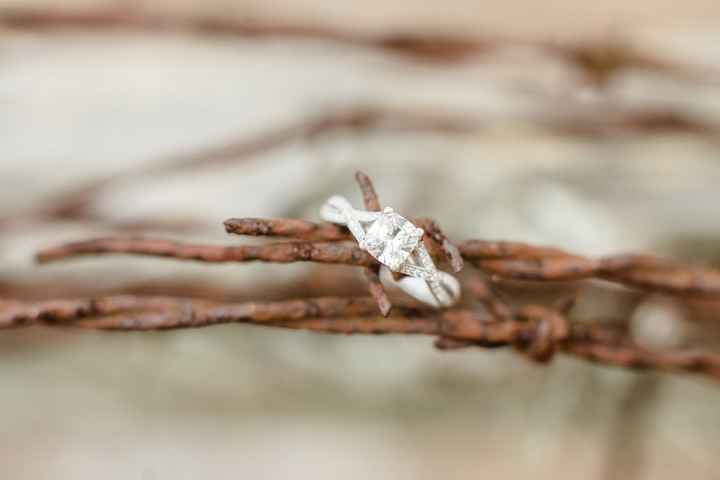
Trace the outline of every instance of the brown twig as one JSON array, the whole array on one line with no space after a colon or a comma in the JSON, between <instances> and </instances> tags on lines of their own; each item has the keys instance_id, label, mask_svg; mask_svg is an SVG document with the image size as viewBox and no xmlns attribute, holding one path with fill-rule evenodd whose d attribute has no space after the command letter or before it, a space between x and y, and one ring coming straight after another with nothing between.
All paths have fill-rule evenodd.
<instances>
[{"instance_id":1,"label":"brown twig","mask_svg":"<svg viewBox=\"0 0 720 480\"><path fill-rule=\"evenodd\" d=\"M579 343L566 347L569 353L587 360L603 364L642 370L671 370L702 374L718 379L720 378L720 357L716 354L689 352L655 352L632 346L615 346L596 343Z\"/></svg>"},{"instance_id":2,"label":"brown twig","mask_svg":"<svg viewBox=\"0 0 720 480\"><path fill-rule=\"evenodd\" d=\"M720 293L720 271L677 264L670 261L646 255L618 255L594 259L568 253L554 248L536 247L508 242L492 242L472 240L460 245L460 250L466 260L470 261L483 270L491 274L510 279L536 281L575 281L593 278L606 280L647 291L680 295L692 295L717 297Z\"/></svg>"},{"instance_id":3,"label":"brown twig","mask_svg":"<svg viewBox=\"0 0 720 480\"><path fill-rule=\"evenodd\" d=\"M425 231L425 240L429 240L429 250L432 252L438 250L443 254L444 258L450 265L453 271L457 273L461 271L464 265L464 261L458 247L448 239L437 223L437 222L431 219L426 219L412 219L413 223Z\"/></svg>"},{"instance_id":4,"label":"brown twig","mask_svg":"<svg viewBox=\"0 0 720 480\"><path fill-rule=\"evenodd\" d=\"M363 172L359 171L355 175L355 179L359 186L362 194L365 209L369 211L378 211L383 210L373 184L368 175Z\"/></svg>"},{"instance_id":5,"label":"brown twig","mask_svg":"<svg viewBox=\"0 0 720 480\"><path fill-rule=\"evenodd\" d=\"M43 250L37 254L38 263L49 263L77 256L108 254L127 254L188 260L214 263L259 261L278 263L305 261L367 267L376 265L376 261L368 254L358 247L331 242L281 242L263 245L243 245L229 246L190 244L167 240L144 238L100 238L70 243Z\"/></svg>"},{"instance_id":6,"label":"brown twig","mask_svg":"<svg viewBox=\"0 0 720 480\"><path fill-rule=\"evenodd\" d=\"M515 315L500 321L483 311L456 309L441 312L417 305L408 304L395 307L393 315L386 317L377 316L377 304L371 297L349 298L328 297L274 302L252 302L237 304L223 304L184 298L120 296L91 299L61 300L34 303L0 302L0 328L18 328L38 324L91 329L129 331L161 330L203 327L226 323L246 323L327 333L350 334L422 334L440 337L445 342L488 348L513 347L540 362L546 362L559 350L595 362L629 368L680 371L703 374L720 380L720 355L685 352L652 352L628 343L608 342L603 327L573 329L559 312L539 306L526 306Z\"/></svg>"},{"instance_id":7,"label":"brown twig","mask_svg":"<svg viewBox=\"0 0 720 480\"><path fill-rule=\"evenodd\" d=\"M720 297L720 272L711 269L686 266L647 256L620 255L594 259L568 253L555 248L532 246L518 243L471 240L457 246L465 261L471 262L487 274L509 279L541 282L576 281L597 278L650 292L710 297ZM115 254L119 253L211 262L237 262L258 261L284 263L302 261L368 267L376 266L377 262L368 254L355 245L332 242L285 242L261 245L222 246L216 245L200 245L148 238L99 238L52 247L39 252L37 258L40 263L47 263L84 255Z\"/></svg>"},{"instance_id":8,"label":"brown twig","mask_svg":"<svg viewBox=\"0 0 720 480\"><path fill-rule=\"evenodd\" d=\"M487 311L498 321L504 320L512 317L512 312L509 306L500 300L493 292L485 280L476 276L470 279L466 284L466 288L473 297L480 302Z\"/></svg>"},{"instance_id":9,"label":"brown twig","mask_svg":"<svg viewBox=\"0 0 720 480\"><path fill-rule=\"evenodd\" d=\"M379 266L363 267L364 278L367 283L368 291L375 300L381 314L386 317L389 315L392 309L392 304L379 277Z\"/></svg>"},{"instance_id":10,"label":"brown twig","mask_svg":"<svg viewBox=\"0 0 720 480\"><path fill-rule=\"evenodd\" d=\"M376 301L382 315L386 318L390 313L392 308L392 304L388 296L380 279L379 274L380 264L374 265L363 267L364 276L367 283L369 292ZM382 208L378 196L370 179L365 173L358 171L355 176L356 181L361 191L364 205L366 210L371 211L380 211Z\"/></svg>"},{"instance_id":11,"label":"brown twig","mask_svg":"<svg viewBox=\"0 0 720 480\"><path fill-rule=\"evenodd\" d=\"M331 223L316 223L302 220L290 219L235 218L223 221L227 233L240 235L294 238L309 240L331 241L350 240L351 236L346 228Z\"/></svg>"},{"instance_id":12,"label":"brown twig","mask_svg":"<svg viewBox=\"0 0 720 480\"><path fill-rule=\"evenodd\" d=\"M317 318L341 316L360 316L377 315L377 306L366 298L352 298L322 297L310 299L273 302L251 302L236 304L223 304L194 299L167 297L147 297L126 295L102 297L93 299L64 300L30 303L14 302L5 306L0 301L0 328L14 328L37 324L56 324L115 330L147 330L198 327L224 323L248 321L255 323L269 323L276 320L294 320L302 318ZM153 313L163 315L156 317L143 317L149 321L130 321L124 314ZM89 320L97 317L108 317L101 321Z\"/></svg>"},{"instance_id":13,"label":"brown twig","mask_svg":"<svg viewBox=\"0 0 720 480\"><path fill-rule=\"evenodd\" d=\"M337 241L352 240L352 236L346 228L327 223L317 223L308 221L293 219L232 218L224 221L225 229L227 233L240 235L297 238L306 240L327 241ZM428 248L434 253L440 252L449 263L455 272L459 272L462 268L464 263L460 251L445 235L435 221L428 219L410 219L415 225L424 229L426 233L426 239L429 243Z\"/></svg>"},{"instance_id":14,"label":"brown twig","mask_svg":"<svg viewBox=\"0 0 720 480\"><path fill-rule=\"evenodd\" d=\"M487 282L478 276L473 276L466 284L466 288L470 295L482 305L487 312L494 320L499 322L511 320L513 316L512 310L492 292ZM460 340L447 337L438 337L435 342L435 347L441 350L456 350L475 346L474 342Z\"/></svg>"}]
</instances>

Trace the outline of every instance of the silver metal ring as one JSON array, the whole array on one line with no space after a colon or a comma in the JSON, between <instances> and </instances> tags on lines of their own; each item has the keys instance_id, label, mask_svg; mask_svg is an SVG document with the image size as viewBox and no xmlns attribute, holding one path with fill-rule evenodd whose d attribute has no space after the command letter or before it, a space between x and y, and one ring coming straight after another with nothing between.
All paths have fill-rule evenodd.
<instances>
[{"instance_id":1,"label":"silver metal ring","mask_svg":"<svg viewBox=\"0 0 720 480\"><path fill-rule=\"evenodd\" d=\"M392 283L416 299L437 307L446 307L455 304L460 296L460 284L453 276L438 270L423 243L422 238L424 231L414 225L408 220L394 212L391 207L386 207L381 213L354 209L346 198L339 196L333 196L321 207L320 216L327 221L347 226L361 248L369 253L390 271L402 273L407 276L395 281L390 274L384 274L380 277L387 283Z\"/></svg>"}]
</instances>

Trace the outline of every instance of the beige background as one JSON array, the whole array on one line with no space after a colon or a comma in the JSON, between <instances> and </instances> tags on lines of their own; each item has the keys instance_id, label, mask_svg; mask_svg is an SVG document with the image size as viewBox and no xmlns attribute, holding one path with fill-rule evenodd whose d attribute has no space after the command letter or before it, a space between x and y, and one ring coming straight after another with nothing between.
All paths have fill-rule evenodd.
<instances>
[{"instance_id":1,"label":"beige background","mask_svg":"<svg viewBox=\"0 0 720 480\"><path fill-rule=\"evenodd\" d=\"M351 175L360 166L375 177L382 199L400 211L439 218L454 238L483 237L550 243L591 255L639 249L710 262L718 261L720 163L717 138L679 133L590 138L551 133L526 120L569 106L582 110L618 105L630 108L671 109L705 122L720 122L720 86L714 81L700 82L636 68L621 72L602 91L593 91L570 64L545 53L505 51L462 65L438 65L320 40L218 38L168 33L0 30L0 215L23 212L82 182L117 172L140 171L173 155L220 145L349 105L371 105L471 114L488 121L491 127L466 135L375 129L365 132L342 130L288 145L224 167L117 182L102 195L94 211L118 222L157 217L198 220L200 227L190 232L155 232L167 236L229 243L219 223L229 216L296 216L313 219L324 197L341 192L358 201ZM548 368L535 367L511 352L436 353L424 338L339 338L227 325L200 331L120 335L35 329L0 334L0 477L9 479L80 478L419 478L713 478L717 472L720 417L718 385L697 378L629 373L560 358ZM433 2L220 1L136 3L154 13L231 15L260 22L316 24L364 32L406 32L487 35L543 41L624 41L643 51L711 71L720 68L720 2L698 0L682 2L471 2L464 0ZM91 222L29 222L0 232L0 282L41 298L78 284L106 290L178 280L252 296L283 283L303 281L307 266L230 265L213 266L119 257L90 259L41 268L32 265L32 252L42 246L110 231ZM698 339L697 326L672 299L644 298L630 315L637 338L652 345L684 345ZM603 285L583 296L583 310L598 315L623 308L622 295ZM99 2L1 2L0 7L57 6L97 7Z\"/></svg>"}]
</instances>

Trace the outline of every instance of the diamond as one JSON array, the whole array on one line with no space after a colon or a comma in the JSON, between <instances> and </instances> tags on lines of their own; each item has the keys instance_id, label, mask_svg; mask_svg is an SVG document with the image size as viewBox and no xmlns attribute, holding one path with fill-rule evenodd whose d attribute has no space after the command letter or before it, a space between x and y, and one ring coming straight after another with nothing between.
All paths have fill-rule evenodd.
<instances>
[{"instance_id":1,"label":"diamond","mask_svg":"<svg viewBox=\"0 0 720 480\"><path fill-rule=\"evenodd\" d=\"M365 246L368 252L380 262L396 271L406 261L418 244L423 234L422 229L416 228L410 221L395 213L390 209L386 209L379 217L370 224L365 237Z\"/></svg>"}]
</instances>

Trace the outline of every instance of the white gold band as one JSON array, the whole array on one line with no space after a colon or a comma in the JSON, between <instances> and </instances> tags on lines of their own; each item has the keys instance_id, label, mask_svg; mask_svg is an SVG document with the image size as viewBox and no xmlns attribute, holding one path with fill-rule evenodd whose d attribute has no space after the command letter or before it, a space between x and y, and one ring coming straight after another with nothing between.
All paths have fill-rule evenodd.
<instances>
[{"instance_id":1,"label":"white gold band","mask_svg":"<svg viewBox=\"0 0 720 480\"><path fill-rule=\"evenodd\" d=\"M438 308L447 307L453 305L460 297L460 285L456 278L445 272L438 270L440 287L444 291L449 292L449 298L445 302L441 303L436 293L437 289L431 288L430 283L420 278L409 276L404 276L397 280L393 277L392 273L388 268L383 266L380 272L381 281L386 284L394 285L409 295L422 302Z\"/></svg>"}]
</instances>

